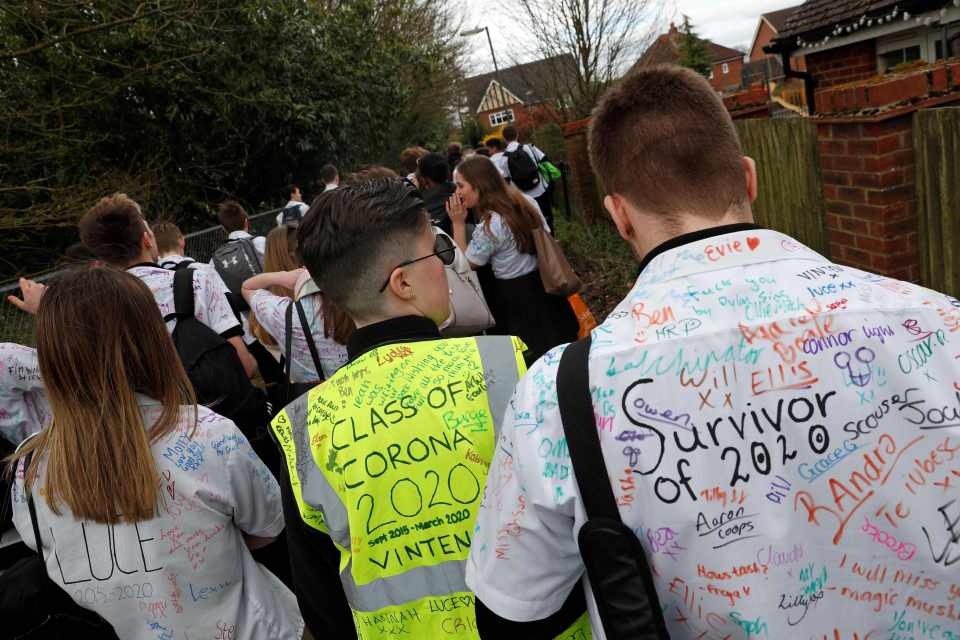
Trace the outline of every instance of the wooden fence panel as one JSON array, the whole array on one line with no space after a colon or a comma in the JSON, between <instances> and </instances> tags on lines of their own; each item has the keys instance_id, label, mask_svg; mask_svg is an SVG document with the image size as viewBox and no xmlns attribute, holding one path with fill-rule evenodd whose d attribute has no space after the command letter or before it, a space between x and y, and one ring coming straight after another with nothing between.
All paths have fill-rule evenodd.
<instances>
[{"instance_id":1,"label":"wooden fence panel","mask_svg":"<svg viewBox=\"0 0 960 640\"><path fill-rule=\"evenodd\" d=\"M914 116L914 146L916 157L916 185L919 225L919 251L921 258L921 285L960 297L960 258L956 244L960 239L960 108L940 108L918 111Z\"/></svg>"},{"instance_id":2,"label":"wooden fence panel","mask_svg":"<svg viewBox=\"0 0 960 640\"><path fill-rule=\"evenodd\" d=\"M816 127L809 119L774 119L773 120L753 119L736 121L736 125L744 153L756 160L758 172L758 198L753 207L754 217L759 225L782 232L795 238L812 249L829 258L829 248L824 227L825 209L821 182Z\"/></svg>"}]
</instances>

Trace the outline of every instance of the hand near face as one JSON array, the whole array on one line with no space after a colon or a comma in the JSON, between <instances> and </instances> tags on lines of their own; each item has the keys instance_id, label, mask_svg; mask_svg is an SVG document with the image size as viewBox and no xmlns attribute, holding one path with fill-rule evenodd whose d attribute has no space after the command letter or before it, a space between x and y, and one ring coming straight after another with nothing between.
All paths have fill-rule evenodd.
<instances>
[{"instance_id":1,"label":"hand near face","mask_svg":"<svg viewBox=\"0 0 960 640\"><path fill-rule=\"evenodd\" d=\"M446 211L451 220L455 224L464 224L468 214L467 209L461 200L459 194L453 194L448 200L446 204Z\"/></svg>"}]
</instances>

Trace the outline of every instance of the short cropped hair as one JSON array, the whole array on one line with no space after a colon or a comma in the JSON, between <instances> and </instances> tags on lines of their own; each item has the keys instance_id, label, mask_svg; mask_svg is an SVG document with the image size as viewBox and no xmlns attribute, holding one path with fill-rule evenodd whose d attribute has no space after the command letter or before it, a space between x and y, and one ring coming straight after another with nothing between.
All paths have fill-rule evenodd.
<instances>
[{"instance_id":1,"label":"short cropped hair","mask_svg":"<svg viewBox=\"0 0 960 640\"><path fill-rule=\"evenodd\" d=\"M299 191L300 189L299 185L295 183L292 183L287 186L286 191L288 197L292 197L295 191Z\"/></svg>"},{"instance_id":2,"label":"short cropped hair","mask_svg":"<svg viewBox=\"0 0 960 640\"><path fill-rule=\"evenodd\" d=\"M503 129L502 133L505 140L509 143L518 140L518 133L516 127L512 125L508 125Z\"/></svg>"},{"instance_id":3,"label":"short cropped hair","mask_svg":"<svg viewBox=\"0 0 960 640\"><path fill-rule=\"evenodd\" d=\"M504 141L498 137L494 137L487 140L485 144L489 148L495 149L499 152L503 151L505 147Z\"/></svg>"},{"instance_id":4,"label":"short cropped hair","mask_svg":"<svg viewBox=\"0 0 960 640\"><path fill-rule=\"evenodd\" d=\"M367 317L382 310L384 295L378 290L394 266L411 259L416 236L428 225L428 217L422 200L412 187L399 178L377 178L326 192L316 198L300 225L298 235L300 250L304 264L320 289L353 317Z\"/></svg>"},{"instance_id":5,"label":"short cropped hair","mask_svg":"<svg viewBox=\"0 0 960 640\"><path fill-rule=\"evenodd\" d=\"M248 215L242 206L234 200L226 200L219 207L218 216L218 220L228 234L236 231L243 230L248 219Z\"/></svg>"},{"instance_id":6,"label":"short cropped hair","mask_svg":"<svg viewBox=\"0 0 960 640\"><path fill-rule=\"evenodd\" d=\"M79 221L79 232L81 240L88 248L93 255L111 265L125 267L141 256L142 249L141 242L147 227L139 205L124 193L116 193L99 200Z\"/></svg>"},{"instance_id":7,"label":"short cropped hair","mask_svg":"<svg viewBox=\"0 0 960 640\"><path fill-rule=\"evenodd\" d=\"M329 163L323 166L320 171L320 178L324 184L330 184L334 182L339 175L337 167Z\"/></svg>"},{"instance_id":8,"label":"short cropped hair","mask_svg":"<svg viewBox=\"0 0 960 640\"><path fill-rule=\"evenodd\" d=\"M183 239L183 235L178 226L171 222L167 221L161 221L154 224L152 228L157 245L158 252L162 255L174 253L179 251L179 243Z\"/></svg>"},{"instance_id":9,"label":"short cropped hair","mask_svg":"<svg viewBox=\"0 0 960 640\"><path fill-rule=\"evenodd\" d=\"M680 212L689 212L715 219L721 217L732 207L748 202L741 149L733 122L718 95L704 78L691 70L676 66L660 65L633 71L603 96L594 110L589 132L590 163L601 179L607 192L619 194L639 209L674 220Z\"/></svg>"}]
</instances>

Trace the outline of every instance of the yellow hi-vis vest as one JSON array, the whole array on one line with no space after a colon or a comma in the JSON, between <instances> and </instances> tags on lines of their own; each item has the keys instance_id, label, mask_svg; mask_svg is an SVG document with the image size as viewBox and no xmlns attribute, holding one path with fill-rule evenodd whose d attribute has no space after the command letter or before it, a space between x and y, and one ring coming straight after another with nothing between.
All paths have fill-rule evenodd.
<instances>
[{"instance_id":1,"label":"yellow hi-vis vest","mask_svg":"<svg viewBox=\"0 0 960 640\"><path fill-rule=\"evenodd\" d=\"M500 423L515 386L525 369L520 340L508 337L484 337L389 344L365 353L280 412L271 424L285 454L294 496L304 523L330 535L341 552L340 579L352 611L359 639L396 638L477 638L474 599L464 583L465 563Z\"/></svg>"}]
</instances>

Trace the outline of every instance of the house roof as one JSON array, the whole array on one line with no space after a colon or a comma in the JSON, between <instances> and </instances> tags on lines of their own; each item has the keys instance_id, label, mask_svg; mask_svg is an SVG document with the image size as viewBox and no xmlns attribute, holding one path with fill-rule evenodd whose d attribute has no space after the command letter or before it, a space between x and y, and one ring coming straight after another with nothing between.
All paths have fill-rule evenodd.
<instances>
[{"instance_id":1,"label":"house roof","mask_svg":"<svg viewBox=\"0 0 960 640\"><path fill-rule=\"evenodd\" d=\"M896 8L913 14L938 8L948 4L950 0L807 0L789 16L775 42L784 42L789 38L820 31L827 31L840 23L848 23L855 19L865 16L869 18L878 17Z\"/></svg>"},{"instance_id":2,"label":"house roof","mask_svg":"<svg viewBox=\"0 0 960 640\"><path fill-rule=\"evenodd\" d=\"M678 43L680 34L675 25L671 24L670 32L662 34L651 44L634 65L634 68L647 67L662 64L675 64L679 62L680 56ZM706 44L711 60L714 64L735 59L743 59L745 54L739 51L707 40L703 40Z\"/></svg>"},{"instance_id":3,"label":"house roof","mask_svg":"<svg viewBox=\"0 0 960 640\"><path fill-rule=\"evenodd\" d=\"M525 104L534 104L555 98L554 79L553 70L567 65L571 69L575 61L568 53L553 57L500 69L499 78L504 88L517 97ZM470 112L476 113L492 82L498 77L495 71L467 78L464 85L464 92Z\"/></svg>"},{"instance_id":4,"label":"house roof","mask_svg":"<svg viewBox=\"0 0 960 640\"><path fill-rule=\"evenodd\" d=\"M766 20L777 33L783 32L787 22L791 16L802 5L795 5L793 6L763 14L761 17Z\"/></svg>"}]
</instances>

